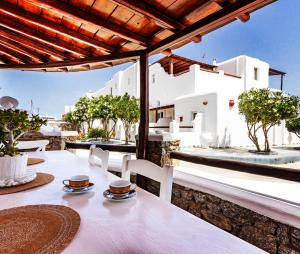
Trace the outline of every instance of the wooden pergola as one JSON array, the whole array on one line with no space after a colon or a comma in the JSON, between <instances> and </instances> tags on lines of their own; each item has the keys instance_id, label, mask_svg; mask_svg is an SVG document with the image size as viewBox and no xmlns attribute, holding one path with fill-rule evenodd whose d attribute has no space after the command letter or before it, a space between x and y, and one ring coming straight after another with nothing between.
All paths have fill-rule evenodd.
<instances>
[{"instance_id":1,"label":"wooden pergola","mask_svg":"<svg viewBox=\"0 0 300 254\"><path fill-rule=\"evenodd\" d=\"M243 22L249 21L251 13L277 0L137 0L1 0L0 5L0 69L8 69L28 71L61 72L67 72L84 71L109 67L131 61L140 60L140 103L141 115L139 131L139 137L138 158L145 158L149 119L148 90L148 56L158 53L170 54L172 50L180 47L190 42L200 42L203 36L237 19Z\"/></svg>"}]
</instances>

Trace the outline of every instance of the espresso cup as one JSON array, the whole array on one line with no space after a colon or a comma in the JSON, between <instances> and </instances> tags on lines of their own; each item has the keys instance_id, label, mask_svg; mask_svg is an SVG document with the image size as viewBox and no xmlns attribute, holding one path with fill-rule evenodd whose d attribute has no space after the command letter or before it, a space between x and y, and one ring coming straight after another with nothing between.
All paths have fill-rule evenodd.
<instances>
[{"instance_id":1,"label":"espresso cup","mask_svg":"<svg viewBox=\"0 0 300 254\"><path fill-rule=\"evenodd\" d=\"M89 176L85 175L75 175L77 176L73 176L69 179L63 180L62 183L66 186L68 186L74 188L80 188L85 187L89 185Z\"/></svg>"},{"instance_id":2,"label":"espresso cup","mask_svg":"<svg viewBox=\"0 0 300 254\"><path fill-rule=\"evenodd\" d=\"M130 192L131 188L131 183L129 181L123 180L118 180L113 182L109 185L109 189L111 193L116 194L125 194L129 192Z\"/></svg>"}]
</instances>

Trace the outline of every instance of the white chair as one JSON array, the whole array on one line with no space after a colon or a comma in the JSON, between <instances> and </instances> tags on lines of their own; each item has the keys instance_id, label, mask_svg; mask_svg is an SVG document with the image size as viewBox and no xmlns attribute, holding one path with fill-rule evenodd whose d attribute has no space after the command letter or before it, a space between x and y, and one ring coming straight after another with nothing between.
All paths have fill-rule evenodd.
<instances>
[{"instance_id":1,"label":"white chair","mask_svg":"<svg viewBox=\"0 0 300 254\"><path fill-rule=\"evenodd\" d=\"M91 165L99 166L100 167L104 170L107 171L108 167L109 153L109 151L102 150L101 148L97 147L94 145L93 144L90 148L90 151L88 160Z\"/></svg>"},{"instance_id":2,"label":"white chair","mask_svg":"<svg viewBox=\"0 0 300 254\"><path fill-rule=\"evenodd\" d=\"M23 150L36 149L36 152L44 152L46 150L46 146L49 144L49 140L35 140L31 141L18 141L17 146L18 149Z\"/></svg>"},{"instance_id":3,"label":"white chair","mask_svg":"<svg viewBox=\"0 0 300 254\"><path fill-rule=\"evenodd\" d=\"M108 165L108 169L109 171L118 172L122 172L124 157L125 156L130 156L131 159L136 157L135 156L135 155L126 154L122 154L121 157L119 154L111 153L110 154ZM130 157L126 157L128 158Z\"/></svg>"},{"instance_id":4,"label":"white chair","mask_svg":"<svg viewBox=\"0 0 300 254\"><path fill-rule=\"evenodd\" d=\"M130 155L125 155L123 159L122 174L122 179L130 180L130 173L133 172L137 174L142 175L158 182L160 182L160 196L159 194L160 199L169 202L171 201L172 190L173 176L173 167L168 167L166 166L162 168L151 162L146 160L141 159L133 160L130 159Z\"/></svg>"}]
</instances>

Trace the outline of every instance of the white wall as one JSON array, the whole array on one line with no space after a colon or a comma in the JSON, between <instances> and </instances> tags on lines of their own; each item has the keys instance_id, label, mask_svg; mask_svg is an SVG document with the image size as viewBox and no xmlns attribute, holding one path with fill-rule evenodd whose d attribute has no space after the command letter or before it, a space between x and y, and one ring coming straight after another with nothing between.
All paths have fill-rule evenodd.
<instances>
[{"instance_id":1,"label":"white wall","mask_svg":"<svg viewBox=\"0 0 300 254\"><path fill-rule=\"evenodd\" d=\"M166 105L174 104L174 100L179 96L186 94L194 93L195 75L194 68L190 68L190 71L179 76L175 77L166 73L159 63L157 63L150 66L149 73L149 103L150 107L156 107Z\"/></svg>"},{"instance_id":2,"label":"white wall","mask_svg":"<svg viewBox=\"0 0 300 254\"><path fill-rule=\"evenodd\" d=\"M139 97L139 95L137 89L137 68L138 64L136 63L132 65L124 71L121 73L123 74L119 81L119 91L116 92L116 95L122 95L126 93L127 93L132 96Z\"/></svg>"},{"instance_id":3,"label":"white wall","mask_svg":"<svg viewBox=\"0 0 300 254\"><path fill-rule=\"evenodd\" d=\"M248 90L252 88L265 88L269 87L269 64L265 62L258 59L243 55L228 60L220 63L218 63L218 70L222 70L228 73L239 76L243 77L244 81L244 90ZM258 80L254 80L254 68L258 68Z\"/></svg>"},{"instance_id":4,"label":"white wall","mask_svg":"<svg viewBox=\"0 0 300 254\"><path fill-rule=\"evenodd\" d=\"M112 78L106 82L105 86L97 91L96 92L88 93L86 95L91 98L92 97L96 97L102 95L122 95L126 93L127 93L132 96L139 97L139 63L137 62L130 66L126 69L124 71L120 71L114 74Z\"/></svg>"},{"instance_id":5,"label":"white wall","mask_svg":"<svg viewBox=\"0 0 300 254\"><path fill-rule=\"evenodd\" d=\"M201 95L197 94L193 94L185 96L180 97L175 100L175 120L179 122L180 115L183 117L183 122L180 123L181 126L190 126L192 121L192 112L203 113L203 121L202 132L208 132L214 134L218 133L217 132L218 121L217 116L217 93L212 93L210 94ZM203 105L204 100L208 102L207 105Z\"/></svg>"}]
</instances>

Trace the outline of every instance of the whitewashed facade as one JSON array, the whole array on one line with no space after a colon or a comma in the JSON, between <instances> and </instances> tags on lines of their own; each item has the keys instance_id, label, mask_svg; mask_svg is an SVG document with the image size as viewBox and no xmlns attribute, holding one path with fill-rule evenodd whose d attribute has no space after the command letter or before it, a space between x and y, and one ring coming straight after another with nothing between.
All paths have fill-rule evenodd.
<instances>
[{"instance_id":1,"label":"whitewashed facade","mask_svg":"<svg viewBox=\"0 0 300 254\"><path fill-rule=\"evenodd\" d=\"M269 87L269 64L258 59L243 55L231 59L220 63L214 63L214 70L201 67L200 63L190 64L188 69L181 73L169 74L164 68L159 61L149 66L149 85L150 89L149 96L151 130L161 130L170 131L173 136L176 135L181 138L183 146L216 146L220 147L235 146L246 146L251 144L247 136L247 130L244 117L238 114L238 97L241 92L248 90L254 87L259 88L265 88ZM93 93L86 93L89 97L109 94L116 95L120 95L127 93L138 98L139 96L139 64L135 63L125 70L115 74L112 79L108 81L102 89ZM289 144L297 141L296 137L290 134L285 129L283 124L274 128L270 132L270 139L273 145ZM179 122L180 129L176 131L176 122ZM172 125L171 132L168 126Z\"/></svg>"}]
</instances>

